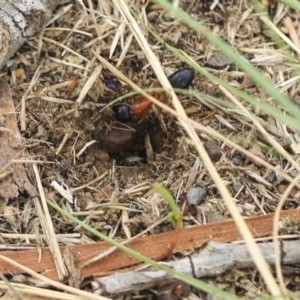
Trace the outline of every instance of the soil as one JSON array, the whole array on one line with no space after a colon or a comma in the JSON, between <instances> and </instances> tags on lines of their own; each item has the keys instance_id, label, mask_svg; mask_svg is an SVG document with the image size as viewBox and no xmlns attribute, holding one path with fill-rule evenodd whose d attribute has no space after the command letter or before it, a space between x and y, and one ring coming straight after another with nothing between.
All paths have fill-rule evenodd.
<instances>
[{"instance_id":1,"label":"soil","mask_svg":"<svg viewBox=\"0 0 300 300\"><path fill-rule=\"evenodd\" d=\"M31 158L45 162L38 168L45 193L52 196L61 207L67 207L95 229L120 239L136 235L167 215L169 206L152 188L154 182L162 183L175 198L180 209L186 200L189 188L197 186L205 188L207 194L198 206L188 205L184 215L184 225L189 226L231 217L208 171L199 159L192 140L186 134L175 118L166 112L162 112L162 121L158 118L157 109L153 106L144 121L138 124L123 124L116 120L111 106L103 109L109 103L132 90L107 70L103 68L96 82L86 95L81 105L76 102L90 74L82 68L92 70L101 63L95 62L91 67L80 57L56 45L43 41L41 55L37 51L38 37L32 37L14 56L11 67L1 71L8 73L10 85L17 112L20 112L20 99L27 89L37 69L41 65L41 73L26 103L26 130L21 132ZM44 36L63 44L90 61L95 61L92 50L100 54L140 87L149 88L158 80L134 38L120 65L118 61L123 51L120 40L129 38L130 30L126 27L110 58L109 55L119 24L113 15L111 0L103 6L95 0L94 5L103 13L108 12L113 25L105 19L99 17L98 22L101 39L96 40L97 34L90 15L83 17L82 8L79 2L73 4L72 8L50 25L58 29L44 31ZM209 142L215 166L230 192L236 198L241 214L246 217L274 211L287 183L266 169L224 143L197 130L201 143ZM268 48L276 54L277 49L253 10L243 22L242 15L251 7L249 2L230 0L221 2L211 11L212 1L186 1L179 3L184 10L232 45L234 49L250 61L260 54L259 49ZM220 53L203 37L161 10L153 10L142 1L135 1L134 8L141 12L146 7L146 17L150 26L168 43L187 54L208 71L237 88L245 80L244 73L228 61L221 63ZM191 95L181 95L183 106L190 118L216 130L271 164L284 169L288 162L271 152L269 144L261 140L257 131L248 121L234 111ZM243 297L259 296L266 293L259 275L251 282L253 271L233 271L213 279L214 284ZM187 66L161 45L150 34L146 36L154 52L158 56L167 75ZM197 73L189 89L230 102L213 82ZM52 219L56 233L80 233L89 240L97 240L93 235L74 224L65 220L52 209ZM255 63L258 69L276 83L278 74L286 73L287 79L293 75L284 62ZM1 225L7 232L36 233L35 222L24 222L20 214L18 222L13 222L2 216ZM70 204L50 186L53 181L64 184L73 190L74 204ZM251 82L242 89L249 94L267 103L269 95ZM277 122L258 108L245 103L249 111L271 124ZM285 204L285 209L298 207L299 202L299 191L295 188ZM26 210L26 194L18 199L10 199L7 207L18 207L19 212ZM168 220L151 230L150 234L172 230L172 226ZM128 208L127 232L122 225L122 208ZM12 74L16 69L25 69L25 75L14 82ZM67 31L59 28L73 29L81 17L83 22L75 28L91 35ZM269 14L273 17L279 4L275 1L269 4ZM109 171L102 180L81 188L80 187ZM121 103L132 105L135 96L123 99ZM249 170L264 179L269 185L249 175ZM96 141L79 156L80 149L91 141ZM79 214L87 211L103 213L86 217ZM56 102L45 100L43 96L60 99ZM108 87L109 78L113 78L113 89ZM37 217L33 209L30 214L31 220ZM294 90L287 89L288 96L293 96ZM61 60L70 64L56 63L54 59ZM216 65L211 57L218 54ZM69 100L70 104L62 103L61 99ZM291 281L291 287L295 290L296 283ZM168 134L161 126L163 120ZM286 146L291 155L297 155ZM252 287L251 294L248 288L248 283ZM66 143L61 144L67 135ZM78 64L82 69L73 66Z\"/></svg>"}]
</instances>

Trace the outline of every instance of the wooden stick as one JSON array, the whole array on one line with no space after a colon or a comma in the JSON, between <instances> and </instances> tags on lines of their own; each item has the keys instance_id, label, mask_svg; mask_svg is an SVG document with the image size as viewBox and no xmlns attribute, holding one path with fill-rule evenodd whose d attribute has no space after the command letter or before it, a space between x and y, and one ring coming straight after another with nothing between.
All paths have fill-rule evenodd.
<instances>
[{"instance_id":1,"label":"wooden stick","mask_svg":"<svg viewBox=\"0 0 300 300\"><path fill-rule=\"evenodd\" d=\"M176 231L172 231L152 236L138 238L127 245L129 247L155 260L164 254L172 241L173 234L177 234L177 242L173 251L175 253L199 248L205 243L211 240L222 243L240 240L241 236L238 229L233 220L220 222L197 226ZM76 266L80 271L83 277L94 276L102 276L107 275L118 269L131 266L137 263L137 261L120 250L116 251L92 265L84 268L80 268L83 264L95 256L111 248L111 245L105 242L99 242L91 244L69 246L69 249L73 254ZM25 266L29 266L33 271L41 273L51 279L59 280L51 253L46 247L42 252L41 260L39 263L39 253L37 250L17 251L6 251L0 252L2 256L5 256ZM268 236L272 233L274 213L261 216L248 218L244 219L255 238L259 238ZM292 210L282 211L280 219L300 221L300 210L294 209ZM0 265L0 273L9 274L21 271L2 261ZM62 253L65 251L66 247L59 247Z\"/></svg>"}]
</instances>

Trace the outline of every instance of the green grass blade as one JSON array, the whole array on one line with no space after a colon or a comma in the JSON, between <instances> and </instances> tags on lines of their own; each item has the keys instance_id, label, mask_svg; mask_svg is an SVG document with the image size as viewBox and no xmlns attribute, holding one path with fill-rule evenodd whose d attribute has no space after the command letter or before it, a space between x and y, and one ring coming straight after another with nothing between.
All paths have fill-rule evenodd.
<instances>
[{"instance_id":1,"label":"green grass blade","mask_svg":"<svg viewBox=\"0 0 300 300\"><path fill-rule=\"evenodd\" d=\"M300 111L299 107L287 97L281 94L279 90L273 86L273 83L268 80L254 67L243 57L239 55L224 41L218 36L214 34L194 19L180 9L176 8L170 3L166 1L162 0L156 0L156 2L169 11L174 14L190 27L199 33L203 34L209 42L222 51L231 61L235 63L245 72L250 76L252 80L260 86L288 111L293 116L298 119Z\"/></svg>"},{"instance_id":2,"label":"green grass blade","mask_svg":"<svg viewBox=\"0 0 300 300\"><path fill-rule=\"evenodd\" d=\"M59 207L51 201L47 200L48 205L50 206L66 217L90 232L99 238L107 242L125 252L129 255L145 263L164 271L173 276L182 280L188 284L205 292L216 296L226 300L241 300L241 298L205 283L197 279L184 274L179 273L163 265L158 263L139 253L138 253L126 246L117 242L98 231L86 224Z\"/></svg>"},{"instance_id":3,"label":"green grass blade","mask_svg":"<svg viewBox=\"0 0 300 300\"><path fill-rule=\"evenodd\" d=\"M170 219L174 228L177 226L178 222L180 222L179 227L180 228L184 227L183 226L182 223L181 214L179 209L176 204L175 200L168 190L165 189L162 185L158 183L154 183L153 187L168 203L171 209L171 211L168 215L168 216Z\"/></svg>"}]
</instances>

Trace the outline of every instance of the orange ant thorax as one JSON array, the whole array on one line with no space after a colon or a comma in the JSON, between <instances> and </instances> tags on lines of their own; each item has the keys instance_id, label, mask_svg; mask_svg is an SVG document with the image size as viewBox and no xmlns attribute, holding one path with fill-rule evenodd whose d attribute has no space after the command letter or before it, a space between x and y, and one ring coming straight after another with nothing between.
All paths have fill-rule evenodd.
<instances>
[{"instance_id":1,"label":"orange ant thorax","mask_svg":"<svg viewBox=\"0 0 300 300\"><path fill-rule=\"evenodd\" d=\"M139 123L145 119L148 114L150 109L153 104L153 102L148 99L144 96L142 95L138 95L135 99L135 101L130 108L130 114L135 117L139 119L138 123ZM151 96L164 103L166 102L167 98L167 97L166 93L162 91L163 92L154 92L150 94ZM155 83L153 87L159 87L159 83Z\"/></svg>"}]
</instances>

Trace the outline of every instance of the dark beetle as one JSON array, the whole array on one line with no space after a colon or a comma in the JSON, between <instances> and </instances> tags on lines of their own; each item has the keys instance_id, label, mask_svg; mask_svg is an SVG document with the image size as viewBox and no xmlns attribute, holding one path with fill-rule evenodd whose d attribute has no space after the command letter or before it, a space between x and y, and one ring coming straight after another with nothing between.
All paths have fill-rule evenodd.
<instances>
[{"instance_id":1,"label":"dark beetle","mask_svg":"<svg viewBox=\"0 0 300 300\"><path fill-rule=\"evenodd\" d=\"M171 85L175 88L184 89L190 86L194 78L194 70L190 68L186 68L177 71L169 76L168 79Z\"/></svg>"}]
</instances>

